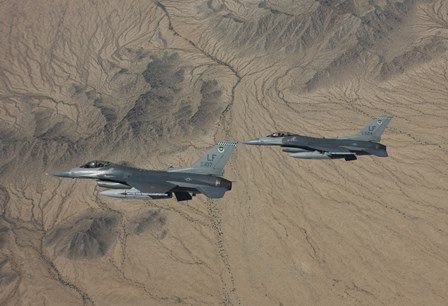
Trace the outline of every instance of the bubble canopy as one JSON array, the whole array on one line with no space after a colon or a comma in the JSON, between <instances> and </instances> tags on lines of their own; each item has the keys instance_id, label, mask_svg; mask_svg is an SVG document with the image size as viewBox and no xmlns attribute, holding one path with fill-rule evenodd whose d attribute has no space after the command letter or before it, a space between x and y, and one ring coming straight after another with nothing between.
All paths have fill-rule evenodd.
<instances>
[{"instance_id":1,"label":"bubble canopy","mask_svg":"<svg viewBox=\"0 0 448 306\"><path fill-rule=\"evenodd\" d=\"M279 137L292 136L293 134L286 132L276 132L271 134L266 136L267 137Z\"/></svg>"},{"instance_id":2,"label":"bubble canopy","mask_svg":"<svg viewBox=\"0 0 448 306\"><path fill-rule=\"evenodd\" d=\"M100 168L105 167L110 165L111 163L107 161L91 161L85 164L80 166L80 168Z\"/></svg>"}]
</instances>

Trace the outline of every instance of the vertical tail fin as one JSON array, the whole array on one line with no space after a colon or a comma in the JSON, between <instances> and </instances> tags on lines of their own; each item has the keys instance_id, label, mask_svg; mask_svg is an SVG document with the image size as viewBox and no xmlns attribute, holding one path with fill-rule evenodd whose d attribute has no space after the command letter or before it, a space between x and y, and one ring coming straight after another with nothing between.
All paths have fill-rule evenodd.
<instances>
[{"instance_id":1,"label":"vertical tail fin","mask_svg":"<svg viewBox=\"0 0 448 306\"><path fill-rule=\"evenodd\" d=\"M189 168L173 168L166 170L172 172L187 172L201 174L208 174L213 175L220 176L224 174L224 168L236 146L237 142L233 141L220 141L214 146L204 155Z\"/></svg>"},{"instance_id":2,"label":"vertical tail fin","mask_svg":"<svg viewBox=\"0 0 448 306\"><path fill-rule=\"evenodd\" d=\"M340 139L349 139L365 141L372 141L377 142L381 140L381 136L384 131L388 125L393 116L390 115L383 115L374 118L368 125L357 134L352 136L338 137Z\"/></svg>"}]
</instances>

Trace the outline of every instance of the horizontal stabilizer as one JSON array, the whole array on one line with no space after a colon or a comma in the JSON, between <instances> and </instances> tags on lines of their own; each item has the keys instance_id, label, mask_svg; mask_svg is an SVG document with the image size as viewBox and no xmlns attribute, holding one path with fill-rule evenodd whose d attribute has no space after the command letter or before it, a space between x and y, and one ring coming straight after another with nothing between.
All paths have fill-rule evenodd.
<instances>
[{"instance_id":1,"label":"horizontal stabilizer","mask_svg":"<svg viewBox=\"0 0 448 306\"><path fill-rule=\"evenodd\" d=\"M380 157L387 157L388 155L387 151L385 150L387 149L365 149L364 151L372 155L374 155Z\"/></svg>"},{"instance_id":2,"label":"horizontal stabilizer","mask_svg":"<svg viewBox=\"0 0 448 306\"><path fill-rule=\"evenodd\" d=\"M226 188L220 187L198 187L197 190L209 198L222 198L227 190Z\"/></svg>"}]
</instances>

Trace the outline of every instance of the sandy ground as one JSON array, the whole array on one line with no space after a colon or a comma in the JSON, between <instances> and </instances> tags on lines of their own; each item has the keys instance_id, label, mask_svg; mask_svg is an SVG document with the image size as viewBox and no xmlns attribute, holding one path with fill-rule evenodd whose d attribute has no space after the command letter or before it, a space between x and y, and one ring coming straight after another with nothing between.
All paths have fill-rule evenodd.
<instances>
[{"instance_id":1,"label":"sandy ground","mask_svg":"<svg viewBox=\"0 0 448 306\"><path fill-rule=\"evenodd\" d=\"M448 305L448 136L448 5L446 1L310 1L255 1L199 0L165 1L17 1L0 1L0 304L7 305ZM388 146L389 158L361 157L355 162L291 159L278 148L238 145L224 175L235 184L222 200L208 200L202 195L181 204L172 199L160 201L123 200L100 197L94 182L57 179L45 173L99 158L154 169L189 165L214 143L222 139L246 140L280 130L325 137L353 134L380 113L395 116L381 141Z\"/></svg>"}]
</instances>

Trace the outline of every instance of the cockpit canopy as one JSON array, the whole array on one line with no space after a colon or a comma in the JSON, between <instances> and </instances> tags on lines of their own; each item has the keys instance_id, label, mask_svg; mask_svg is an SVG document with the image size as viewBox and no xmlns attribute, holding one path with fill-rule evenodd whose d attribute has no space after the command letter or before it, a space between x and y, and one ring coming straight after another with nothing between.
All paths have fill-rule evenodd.
<instances>
[{"instance_id":1,"label":"cockpit canopy","mask_svg":"<svg viewBox=\"0 0 448 306\"><path fill-rule=\"evenodd\" d=\"M272 134L271 134L265 137L280 137L290 136L294 135L288 132L276 132Z\"/></svg>"},{"instance_id":2,"label":"cockpit canopy","mask_svg":"<svg viewBox=\"0 0 448 306\"><path fill-rule=\"evenodd\" d=\"M105 167L110 165L110 162L104 161L91 161L79 167L82 168L100 168Z\"/></svg>"}]
</instances>

